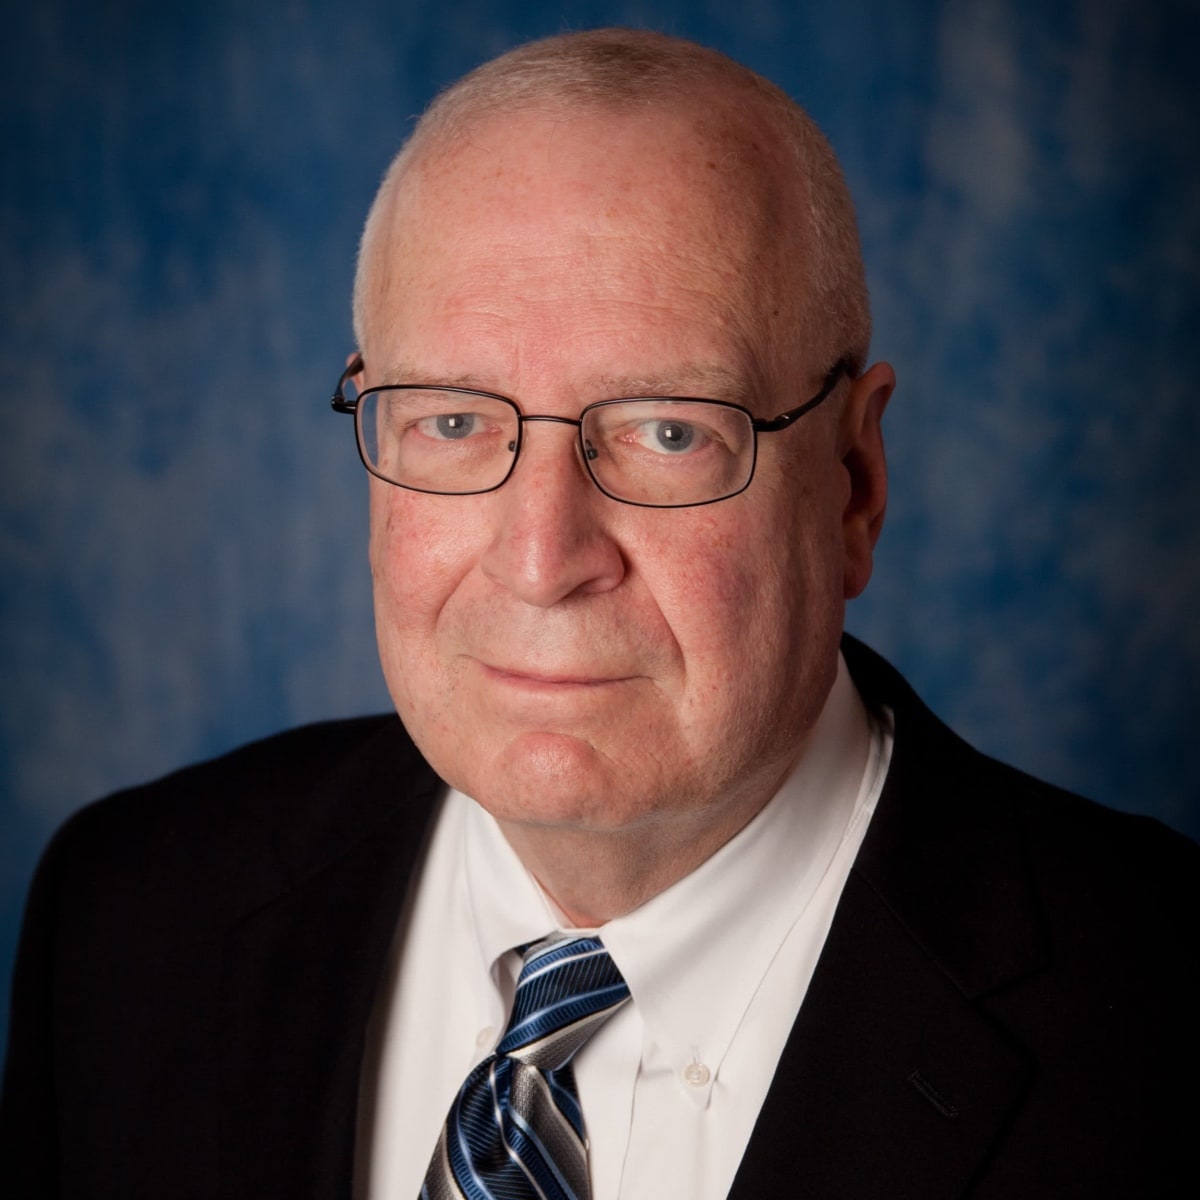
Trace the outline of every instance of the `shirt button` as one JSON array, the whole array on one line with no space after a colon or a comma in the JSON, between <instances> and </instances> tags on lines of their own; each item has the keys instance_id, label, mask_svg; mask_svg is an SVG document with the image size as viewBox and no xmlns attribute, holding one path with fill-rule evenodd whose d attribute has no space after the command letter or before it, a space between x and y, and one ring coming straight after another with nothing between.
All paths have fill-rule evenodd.
<instances>
[{"instance_id":1,"label":"shirt button","mask_svg":"<svg viewBox=\"0 0 1200 1200\"><path fill-rule=\"evenodd\" d=\"M489 1047L493 1040L495 1032L494 1027L489 1025L481 1028L477 1034L475 1041L478 1049L483 1049Z\"/></svg>"},{"instance_id":2,"label":"shirt button","mask_svg":"<svg viewBox=\"0 0 1200 1200\"><path fill-rule=\"evenodd\" d=\"M697 1061L692 1061L682 1070L682 1078L689 1086L698 1088L706 1085L711 1077L710 1071L704 1064Z\"/></svg>"}]
</instances>

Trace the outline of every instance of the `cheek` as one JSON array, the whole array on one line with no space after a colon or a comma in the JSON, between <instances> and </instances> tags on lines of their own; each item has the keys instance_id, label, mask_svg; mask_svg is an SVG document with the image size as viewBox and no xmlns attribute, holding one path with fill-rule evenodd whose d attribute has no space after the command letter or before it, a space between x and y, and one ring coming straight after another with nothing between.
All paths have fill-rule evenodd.
<instances>
[{"instance_id":1,"label":"cheek","mask_svg":"<svg viewBox=\"0 0 1200 1200\"><path fill-rule=\"evenodd\" d=\"M756 663L763 640L778 630L778 598L783 590L771 547L752 526L719 520L714 517L677 538L677 549L671 553L659 553L648 558L648 584L682 651L691 701L710 704L712 695L736 689L749 664Z\"/></svg>"},{"instance_id":2,"label":"cheek","mask_svg":"<svg viewBox=\"0 0 1200 1200\"><path fill-rule=\"evenodd\" d=\"M781 696L806 679L812 665L828 659L841 631L842 574L835 521L808 496L798 496L795 489L774 495L762 490L753 509L742 519L726 520L717 512L687 538L688 554L658 557L658 580L652 585L683 652L687 675L688 707L695 722L714 711L744 715L785 703Z\"/></svg>"},{"instance_id":3,"label":"cheek","mask_svg":"<svg viewBox=\"0 0 1200 1200\"><path fill-rule=\"evenodd\" d=\"M378 483L371 492L369 553L381 645L408 631L426 630L437 621L438 614L477 556L466 534L473 526L464 513L452 511L437 497L427 497Z\"/></svg>"},{"instance_id":4,"label":"cheek","mask_svg":"<svg viewBox=\"0 0 1200 1200\"><path fill-rule=\"evenodd\" d=\"M397 712L418 742L430 735L429 730L447 727L454 682L438 652L438 627L443 613L475 559L466 531L478 526L460 511L438 502L441 498L422 496L380 483L371 493L369 557L373 580L376 635L381 667Z\"/></svg>"}]
</instances>

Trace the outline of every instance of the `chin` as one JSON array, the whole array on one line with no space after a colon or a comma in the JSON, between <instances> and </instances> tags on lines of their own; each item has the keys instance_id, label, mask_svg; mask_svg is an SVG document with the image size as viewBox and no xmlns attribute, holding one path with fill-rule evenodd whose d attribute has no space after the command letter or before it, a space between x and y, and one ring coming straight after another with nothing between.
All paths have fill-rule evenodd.
<instances>
[{"instance_id":1,"label":"chin","mask_svg":"<svg viewBox=\"0 0 1200 1200\"><path fill-rule=\"evenodd\" d=\"M561 733L538 732L519 736L506 744L490 761L477 764L467 771L467 787L460 786L499 821L601 832L617 830L637 820L640 814L627 810L629 778L623 767L583 738ZM649 793L641 792L643 805Z\"/></svg>"}]
</instances>

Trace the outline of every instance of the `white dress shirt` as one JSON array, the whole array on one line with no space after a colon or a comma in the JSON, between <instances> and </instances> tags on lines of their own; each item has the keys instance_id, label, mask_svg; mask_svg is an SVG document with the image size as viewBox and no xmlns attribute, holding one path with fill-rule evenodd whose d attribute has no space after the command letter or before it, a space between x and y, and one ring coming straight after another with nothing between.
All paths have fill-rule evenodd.
<instances>
[{"instance_id":1,"label":"white dress shirt","mask_svg":"<svg viewBox=\"0 0 1200 1200\"><path fill-rule=\"evenodd\" d=\"M744 829L700 867L631 913L610 921L598 931L630 988L632 998L578 1053L573 1064L589 1139L593 1200L643 1200L648 1196L682 1196L695 1200L726 1197L827 936L839 897L878 798L891 754L891 731L869 719L843 662L808 746L777 795ZM521 963L513 948L566 926L564 918L521 864L494 820L469 798L451 790L439 815L420 878L400 927L368 1039L361 1098L356 1195L364 1200L415 1200L449 1106L470 1069L493 1050L504 1029Z\"/></svg>"}]
</instances>

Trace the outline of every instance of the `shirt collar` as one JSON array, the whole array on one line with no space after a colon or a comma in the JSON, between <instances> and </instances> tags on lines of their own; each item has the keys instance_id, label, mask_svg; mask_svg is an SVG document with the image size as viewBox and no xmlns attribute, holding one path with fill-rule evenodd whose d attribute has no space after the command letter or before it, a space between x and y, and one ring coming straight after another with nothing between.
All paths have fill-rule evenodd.
<instances>
[{"instance_id":1,"label":"shirt collar","mask_svg":"<svg viewBox=\"0 0 1200 1200\"><path fill-rule=\"evenodd\" d=\"M507 952L540 939L562 926L562 919L502 833L497 822L477 803L452 789L449 802L466 804L463 843L463 864L470 914L475 932L482 971L490 973L508 1008L520 964L516 954L506 959Z\"/></svg>"}]
</instances>

